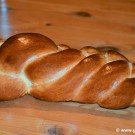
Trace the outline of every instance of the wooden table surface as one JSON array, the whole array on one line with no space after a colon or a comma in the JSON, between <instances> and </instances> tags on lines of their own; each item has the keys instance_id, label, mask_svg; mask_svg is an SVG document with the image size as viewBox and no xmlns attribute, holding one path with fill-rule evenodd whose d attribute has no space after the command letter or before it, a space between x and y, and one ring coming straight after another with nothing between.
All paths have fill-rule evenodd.
<instances>
[{"instance_id":1,"label":"wooden table surface","mask_svg":"<svg viewBox=\"0 0 135 135\"><path fill-rule=\"evenodd\" d=\"M77 0L79 1L71 0L2 0L0 2L0 38L5 39L14 34L22 32L35 32L43 34L53 39L57 44L62 43L67 44L77 49L89 45L97 47L106 46L113 47L127 57L130 61L135 62L135 0ZM0 102L0 135L118 135L135 134L135 107L130 107L123 110L112 110L100 108L98 105L92 104L82 104L70 102L57 102L59 103L41 101L30 96L26 96L15 100Z\"/></svg>"}]
</instances>

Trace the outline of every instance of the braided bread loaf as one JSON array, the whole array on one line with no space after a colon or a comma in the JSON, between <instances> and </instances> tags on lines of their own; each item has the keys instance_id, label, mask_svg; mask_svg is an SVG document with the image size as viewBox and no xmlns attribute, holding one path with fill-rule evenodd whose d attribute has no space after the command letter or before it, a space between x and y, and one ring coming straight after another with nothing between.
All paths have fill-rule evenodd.
<instances>
[{"instance_id":1,"label":"braided bread loaf","mask_svg":"<svg viewBox=\"0 0 135 135\"><path fill-rule=\"evenodd\" d=\"M82 103L96 103L103 107L116 109L123 108L130 106L135 106L135 64L128 61L124 56L117 52L111 50L106 52L102 52L97 49L88 46L83 48L79 50L73 49L64 44L56 45L53 41L46 37L42 35L34 33L22 33L11 37L5 41L2 45L0 49L0 100L8 100L20 97L29 94L37 98L49 101L74 101Z\"/></svg>"}]
</instances>

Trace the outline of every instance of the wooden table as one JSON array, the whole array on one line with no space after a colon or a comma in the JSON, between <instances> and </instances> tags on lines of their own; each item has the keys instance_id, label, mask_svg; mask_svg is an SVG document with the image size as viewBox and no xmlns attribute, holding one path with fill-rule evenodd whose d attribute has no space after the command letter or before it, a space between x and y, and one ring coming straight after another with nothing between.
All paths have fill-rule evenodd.
<instances>
[{"instance_id":1,"label":"wooden table","mask_svg":"<svg viewBox=\"0 0 135 135\"><path fill-rule=\"evenodd\" d=\"M97 47L106 46L112 47L127 56L131 62L135 62L135 1L133 0L80 0L77 1L71 0L64 1L62 0L8 0L0 0L0 38L5 39L14 34L22 32L35 32L43 34L53 39L57 44L62 43L70 45L71 47L78 48L89 45ZM82 104L70 102L57 102L59 103L41 101L30 96L27 96L11 101L0 102L0 135L116 135L123 135L135 133L135 107L130 107L123 110L112 110L100 108L98 105L91 104ZM129 130L122 130L127 129Z\"/></svg>"}]
</instances>

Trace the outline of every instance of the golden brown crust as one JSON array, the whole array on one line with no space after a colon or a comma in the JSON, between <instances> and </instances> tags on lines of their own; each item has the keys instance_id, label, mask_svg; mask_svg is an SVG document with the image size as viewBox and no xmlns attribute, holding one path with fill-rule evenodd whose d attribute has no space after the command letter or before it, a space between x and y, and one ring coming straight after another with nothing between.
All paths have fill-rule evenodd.
<instances>
[{"instance_id":1,"label":"golden brown crust","mask_svg":"<svg viewBox=\"0 0 135 135\"><path fill-rule=\"evenodd\" d=\"M4 75L0 75L0 81L1 79L0 84L0 100L8 100L12 99L17 98L26 94L27 93L26 90L26 86L24 82L20 79L17 78L13 76Z\"/></svg>"},{"instance_id":2,"label":"golden brown crust","mask_svg":"<svg viewBox=\"0 0 135 135\"><path fill-rule=\"evenodd\" d=\"M58 44L60 45L57 45L59 50L61 51L64 50L69 49L71 48L67 45L63 44Z\"/></svg>"},{"instance_id":3,"label":"golden brown crust","mask_svg":"<svg viewBox=\"0 0 135 135\"><path fill-rule=\"evenodd\" d=\"M129 71L128 64L124 61L117 61L115 62L108 63L106 64L101 66L97 72L92 76L91 77L80 91L80 93L76 98L75 100L79 100L81 102L89 103L94 103L98 101L98 98L101 98L102 96L106 96L105 92L106 93L114 89L115 88L115 84L120 80L127 77L129 75Z\"/></svg>"},{"instance_id":4,"label":"golden brown crust","mask_svg":"<svg viewBox=\"0 0 135 135\"><path fill-rule=\"evenodd\" d=\"M132 77L135 77L135 63L133 63L132 66Z\"/></svg>"},{"instance_id":5,"label":"golden brown crust","mask_svg":"<svg viewBox=\"0 0 135 135\"><path fill-rule=\"evenodd\" d=\"M44 81L45 82L53 79L54 81L54 78L57 78L59 72L59 76L61 72L62 75L62 72L67 72L71 68L77 64L83 57L80 52L80 51L73 49L68 49L57 53L51 54L40 58L28 65L26 69L25 70L26 73L28 78L34 82L40 82ZM36 74L33 74L34 73Z\"/></svg>"},{"instance_id":6,"label":"golden brown crust","mask_svg":"<svg viewBox=\"0 0 135 135\"><path fill-rule=\"evenodd\" d=\"M68 46L63 44L57 45L50 39L42 35L34 33L23 33L11 37L5 41L0 49L0 80L1 78L0 87L0 100L8 100L16 98L24 95L28 93L37 98L50 101L74 101L84 103L96 103L103 107L116 109L123 108L130 106L135 106L135 64L128 61L126 57L119 53L115 51L111 50L102 51L90 46L84 47L79 50L73 49Z\"/></svg>"},{"instance_id":7,"label":"golden brown crust","mask_svg":"<svg viewBox=\"0 0 135 135\"><path fill-rule=\"evenodd\" d=\"M103 61L99 58L103 57L99 55L93 55L92 57L88 57L84 59L79 63L73 67L70 71L64 73L64 75L56 80L53 80L53 82L43 82L43 79L40 83L40 88L38 85L34 84L31 90L31 94L39 98L41 98L50 101L65 101L74 100L79 91L82 86L83 88L82 84L86 82L89 77L92 73L93 72L96 70L97 66L103 64ZM74 101L78 101L80 100L76 100Z\"/></svg>"},{"instance_id":8,"label":"golden brown crust","mask_svg":"<svg viewBox=\"0 0 135 135\"><path fill-rule=\"evenodd\" d=\"M135 78L126 78L125 80L118 84L117 88L116 86L112 91L108 91L110 92L108 93L103 94L106 95L97 99L100 99L96 102L101 106L107 108L114 108L112 109L125 108L127 107L134 101L135 97Z\"/></svg>"},{"instance_id":9,"label":"golden brown crust","mask_svg":"<svg viewBox=\"0 0 135 135\"><path fill-rule=\"evenodd\" d=\"M57 51L57 47L53 41L46 37L42 35L38 34L30 33L32 34L26 33L28 34L21 33L23 34L18 34L6 40L3 44L0 49L0 67L2 71L9 72L19 72L22 68L23 65L27 60L35 55L38 55L52 53Z\"/></svg>"},{"instance_id":10,"label":"golden brown crust","mask_svg":"<svg viewBox=\"0 0 135 135\"><path fill-rule=\"evenodd\" d=\"M122 60L128 61L128 59L126 57L119 53L115 51L109 50L111 51L106 52L108 53L108 63L113 61Z\"/></svg>"}]
</instances>

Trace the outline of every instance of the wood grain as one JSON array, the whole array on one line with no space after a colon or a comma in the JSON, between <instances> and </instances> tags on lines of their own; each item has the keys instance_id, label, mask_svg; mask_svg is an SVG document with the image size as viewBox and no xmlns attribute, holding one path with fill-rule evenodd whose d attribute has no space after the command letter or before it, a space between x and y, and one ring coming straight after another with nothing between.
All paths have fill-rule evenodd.
<instances>
[{"instance_id":1,"label":"wood grain","mask_svg":"<svg viewBox=\"0 0 135 135\"><path fill-rule=\"evenodd\" d=\"M126 56L130 61L135 62L135 0L112 0L114 1L106 0L81 0L77 1L71 0L66 1L60 0L11 0L0 0L0 41L7 38L12 35L22 32L35 32L43 34L53 39L58 44L67 44L74 48L80 48L89 45L97 47L105 46L112 47ZM133 134L133 131L129 132L116 132L116 128L125 129L134 129L135 133L135 107L130 107L123 110L114 110L104 109L94 104L82 104L71 102L56 102L58 103L41 101L30 96L26 96L24 97L10 101L0 102L0 135L107 135L105 134L114 135Z\"/></svg>"}]
</instances>

